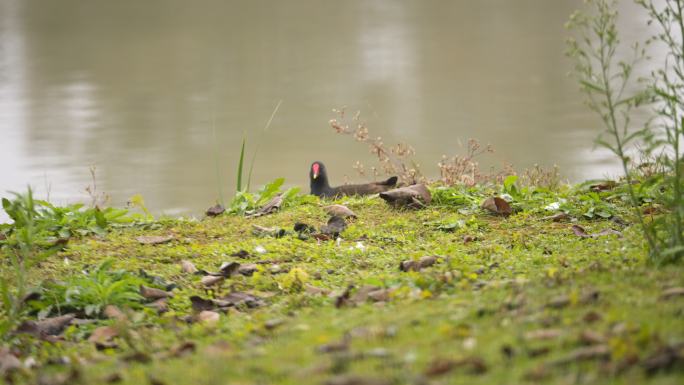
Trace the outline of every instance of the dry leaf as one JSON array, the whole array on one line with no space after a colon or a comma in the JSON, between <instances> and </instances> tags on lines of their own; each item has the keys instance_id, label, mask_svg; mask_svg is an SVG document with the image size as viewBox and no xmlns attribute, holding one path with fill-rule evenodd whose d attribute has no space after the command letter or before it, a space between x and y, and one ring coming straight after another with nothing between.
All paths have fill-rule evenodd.
<instances>
[{"instance_id":1,"label":"dry leaf","mask_svg":"<svg viewBox=\"0 0 684 385\"><path fill-rule=\"evenodd\" d=\"M202 277L201 281L200 281L203 286L208 287L219 285L225 280L225 277L221 276L217 276L210 275Z\"/></svg>"},{"instance_id":2,"label":"dry leaf","mask_svg":"<svg viewBox=\"0 0 684 385\"><path fill-rule=\"evenodd\" d=\"M320 230L322 234L331 236L336 237L342 232L346 229L347 225L344 219L340 217L334 216L329 219L326 225L322 226Z\"/></svg>"},{"instance_id":3,"label":"dry leaf","mask_svg":"<svg viewBox=\"0 0 684 385\"><path fill-rule=\"evenodd\" d=\"M662 291L660 298L663 299L667 299L680 296L684 296L684 287L675 287L664 290L663 293Z\"/></svg>"},{"instance_id":4,"label":"dry leaf","mask_svg":"<svg viewBox=\"0 0 684 385\"><path fill-rule=\"evenodd\" d=\"M485 209L494 214L505 216L511 215L512 211L510 204L503 199L499 197L491 197L483 201L481 205L482 208Z\"/></svg>"},{"instance_id":5,"label":"dry leaf","mask_svg":"<svg viewBox=\"0 0 684 385\"><path fill-rule=\"evenodd\" d=\"M212 311L208 310L204 310L199 313L198 317L198 321L205 324L210 325L214 325L219 322L220 317L219 313Z\"/></svg>"},{"instance_id":6,"label":"dry leaf","mask_svg":"<svg viewBox=\"0 0 684 385\"><path fill-rule=\"evenodd\" d=\"M68 314L66 315L45 319L41 321L31 321L31 320L22 322L17 329L17 332L31 334L37 337L46 336L52 336L60 334L76 317L72 314Z\"/></svg>"},{"instance_id":7,"label":"dry leaf","mask_svg":"<svg viewBox=\"0 0 684 385\"><path fill-rule=\"evenodd\" d=\"M543 340L556 339L563 334L561 330L555 329L541 329L537 330L531 331L525 333L524 337L528 340Z\"/></svg>"},{"instance_id":8,"label":"dry leaf","mask_svg":"<svg viewBox=\"0 0 684 385\"><path fill-rule=\"evenodd\" d=\"M410 271L419 271L425 268L433 265L437 262L438 258L437 256L424 256L417 260L408 260L400 262L400 270L405 272Z\"/></svg>"},{"instance_id":9,"label":"dry leaf","mask_svg":"<svg viewBox=\"0 0 684 385\"><path fill-rule=\"evenodd\" d=\"M575 235L584 238L595 238L606 235L616 235L620 238L622 238L622 233L616 230L611 229L607 229L603 230L598 233L591 234L587 233L585 229L578 225L573 225L571 228Z\"/></svg>"},{"instance_id":10,"label":"dry leaf","mask_svg":"<svg viewBox=\"0 0 684 385\"><path fill-rule=\"evenodd\" d=\"M336 204L334 205L324 206L323 208L330 216L344 218L355 218L358 216L351 210L343 205Z\"/></svg>"},{"instance_id":11,"label":"dry leaf","mask_svg":"<svg viewBox=\"0 0 684 385\"><path fill-rule=\"evenodd\" d=\"M104 315L108 318L117 320L122 321L127 320L128 318L119 308L113 305L107 305L104 310Z\"/></svg>"},{"instance_id":12,"label":"dry leaf","mask_svg":"<svg viewBox=\"0 0 684 385\"><path fill-rule=\"evenodd\" d=\"M146 299L155 300L162 298L166 298L173 297L173 293L167 292L163 290L155 288L147 287L143 285L140 285L140 295Z\"/></svg>"},{"instance_id":13,"label":"dry leaf","mask_svg":"<svg viewBox=\"0 0 684 385\"><path fill-rule=\"evenodd\" d=\"M184 273L191 274L198 272L198 270L193 263L187 260L183 260L182 262L181 260L181 269Z\"/></svg>"},{"instance_id":14,"label":"dry leaf","mask_svg":"<svg viewBox=\"0 0 684 385\"><path fill-rule=\"evenodd\" d=\"M95 329L89 337L87 341L94 343L98 349L113 348L117 346L116 344L112 342L113 338L118 336L119 334L117 329L111 326L103 326Z\"/></svg>"},{"instance_id":15,"label":"dry leaf","mask_svg":"<svg viewBox=\"0 0 684 385\"><path fill-rule=\"evenodd\" d=\"M222 205L218 204L216 205L211 207L207 209L205 214L212 217L217 216L225 212L225 208Z\"/></svg>"},{"instance_id":16,"label":"dry leaf","mask_svg":"<svg viewBox=\"0 0 684 385\"><path fill-rule=\"evenodd\" d=\"M566 356L554 362L557 365L564 365L576 362L583 361L593 360L598 359L608 359L611 352L609 346L601 344L602 345L595 345L587 347L579 348L571 352Z\"/></svg>"},{"instance_id":17,"label":"dry leaf","mask_svg":"<svg viewBox=\"0 0 684 385\"><path fill-rule=\"evenodd\" d=\"M144 244L154 245L167 243L174 239L174 235L167 235L163 236L140 236L136 237L136 239L139 243Z\"/></svg>"},{"instance_id":18,"label":"dry leaf","mask_svg":"<svg viewBox=\"0 0 684 385\"><path fill-rule=\"evenodd\" d=\"M418 184L394 189L380 193L379 196L389 204L394 207L404 207L417 209L422 208L431 203L431 194L424 184Z\"/></svg>"}]
</instances>

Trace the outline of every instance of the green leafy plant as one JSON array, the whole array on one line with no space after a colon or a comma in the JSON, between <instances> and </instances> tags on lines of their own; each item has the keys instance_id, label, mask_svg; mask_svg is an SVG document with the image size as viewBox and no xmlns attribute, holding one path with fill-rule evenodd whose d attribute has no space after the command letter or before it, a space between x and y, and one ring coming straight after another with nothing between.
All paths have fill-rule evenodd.
<instances>
[{"instance_id":1,"label":"green leafy plant","mask_svg":"<svg viewBox=\"0 0 684 385\"><path fill-rule=\"evenodd\" d=\"M15 194L15 200L2 199L3 207L8 215L14 220L13 224L3 226L0 233L2 237L0 243L2 254L8 256L7 260L0 261L0 302L2 306L0 310L0 335L5 339L19 322L24 313L24 299L28 290L27 274L31 268L57 251L60 245L45 247L44 235L49 233L46 223L40 220L41 215L37 207L37 203L33 198L33 192L29 186L27 194Z\"/></svg>"},{"instance_id":2,"label":"green leafy plant","mask_svg":"<svg viewBox=\"0 0 684 385\"><path fill-rule=\"evenodd\" d=\"M232 200L227 210L230 214L244 215L254 211L261 207L277 196L278 194L282 194L282 202L281 207L286 207L300 200L300 197L297 195L300 189L296 187L288 189L283 192L281 188L284 182L284 178L278 178L267 184L256 193L251 193L247 191L238 191Z\"/></svg>"},{"instance_id":3,"label":"green leafy plant","mask_svg":"<svg viewBox=\"0 0 684 385\"><path fill-rule=\"evenodd\" d=\"M682 216L684 212L684 199L682 185L680 142L683 123L681 117L684 83L684 56L681 33L684 29L682 13L683 0L666 0L663 6L656 6L652 1L638 1L648 12L649 24L655 23L661 30L654 39L649 39L643 44L636 43L631 46L630 60L621 60L621 45L617 23L616 1L602 0L589 0L593 14L577 12L571 16L569 26L579 33L579 38L568 40L569 54L575 61L575 74L586 97L588 106L599 115L605 128L596 141L598 145L611 151L621 162L627 195L633 211L648 244L651 260L657 263L677 261L684 255L684 237L682 233ZM654 220L644 214L637 175L632 157L635 147L644 143L648 144L647 151L660 153L657 160L663 167L660 199L669 210ZM665 63L654 72L652 80L645 84L634 77L635 66L647 58L644 46L655 41L662 42L666 50ZM635 127L631 119L636 108L656 100L654 125L648 123L640 128Z\"/></svg>"},{"instance_id":4,"label":"green leafy plant","mask_svg":"<svg viewBox=\"0 0 684 385\"><path fill-rule=\"evenodd\" d=\"M41 300L32 302L34 311L38 311L40 317L71 312L79 313L89 317L98 317L107 305L113 305L123 308L140 308L143 298L139 293L139 285L148 283L141 277L124 270L112 270L114 260L108 259L93 269L82 274L74 276L63 282L55 282L49 281L42 284L41 291Z\"/></svg>"}]
</instances>

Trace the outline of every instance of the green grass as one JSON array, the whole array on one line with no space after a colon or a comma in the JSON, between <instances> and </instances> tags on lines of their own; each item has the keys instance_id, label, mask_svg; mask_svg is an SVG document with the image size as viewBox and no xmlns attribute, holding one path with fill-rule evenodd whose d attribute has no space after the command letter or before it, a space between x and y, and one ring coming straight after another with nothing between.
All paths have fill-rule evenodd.
<instances>
[{"instance_id":1,"label":"green grass","mask_svg":"<svg viewBox=\"0 0 684 385\"><path fill-rule=\"evenodd\" d=\"M624 228L610 220L583 215L591 201L630 221L629 210L611 191L587 200L582 189L522 195L514 206L519 211L507 218L490 215L466 203L488 192L473 189L461 197L442 197L442 201L465 202L417 211L396 211L377 198L352 198L339 200L358 214L338 241L301 240L292 232L280 238L253 235L253 225L291 230L296 221L319 227L328 220L318 201L307 201L272 215L250 219L227 215L199 221L161 219L154 230L135 227L113 229L107 236L76 239L29 276L34 285L45 279L63 279L111 257L115 267L133 271L143 269L178 285L168 313L158 316L152 312L143 312L127 328L132 331L127 339L117 338L118 348L99 351L85 339L95 327L113 323L108 319L67 329L64 341L53 344L22 336L14 345L41 364L19 378L26 381L68 373L70 366L51 364L64 355L79 363L78 370L83 383L99 383L116 373L124 384L164 383L169 384L317 384L347 376L362 376L366 383L433 384L549 383L674 384L684 380L682 366L648 377L641 363L664 345L684 341L684 297L659 299L663 289L684 285L684 269L680 264L657 268L648 264L644 241L633 224ZM251 277L239 276L227 279L217 296L235 290L252 292L265 298L266 306L255 309L231 309L215 325L187 324L180 319L191 313L190 295L211 296L201 287L198 276L181 273L179 263L186 258L199 268L215 272L223 261L258 262L260 271ZM349 286L373 285L391 290L390 301L335 307L335 293L341 293ZM613 227L623 234L580 239L571 229L572 224L549 221L543 207L560 198L589 234ZM582 346L579 335L588 330L599 334L610 351L608 358L557 363ZM455 362L465 359L481 361L487 369L474 373L472 366L454 367L440 375L428 376L428 368L438 360ZM427 255L441 255L438 263L419 272L400 272L400 261ZM305 271L306 284L332 292L331 296L298 291L290 273L273 273L274 264L282 271ZM140 245L137 235L174 235L170 244ZM196 352L176 358L172 353L182 342L194 342ZM542 340L525 338L526 332L553 329L553 338ZM146 364L124 359L136 350L152 358ZM569 298L567 306L556 308L547 306L561 296ZM241 249L251 252L247 260L230 256ZM600 293L594 301L581 301L590 290ZM344 341L347 347L335 352L322 352ZM584 321L589 313L599 315L595 322ZM267 250L262 254L254 252L257 245ZM463 242L465 235L477 238L471 242Z\"/></svg>"}]
</instances>

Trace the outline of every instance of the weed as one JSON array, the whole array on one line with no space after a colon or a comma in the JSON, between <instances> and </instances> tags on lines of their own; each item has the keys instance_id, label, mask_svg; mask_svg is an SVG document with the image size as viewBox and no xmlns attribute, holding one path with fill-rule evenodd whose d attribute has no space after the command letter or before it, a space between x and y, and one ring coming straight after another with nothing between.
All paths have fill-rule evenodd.
<instances>
[{"instance_id":1,"label":"weed","mask_svg":"<svg viewBox=\"0 0 684 385\"><path fill-rule=\"evenodd\" d=\"M681 93L684 86L684 56L681 32L684 28L683 0L666 0L663 6L644 0L637 1L648 13L648 24L654 24L661 29L654 37L631 46L631 59L622 61L618 53L622 47L617 26L616 1L590 0L594 15L578 12L573 14L568 25L580 34L579 39L570 39L568 43L568 53L575 61L575 74L587 99L588 106L600 116L605 128L595 143L612 152L621 162L627 195L636 218L648 243L651 260L657 263L680 261L684 253L684 192L680 142L684 129L680 114L684 103ZM659 66L648 83L635 79L634 68L647 58L645 47L654 42L662 43L666 51L664 63ZM655 107L655 118L639 129L634 128L631 118L637 108L649 102ZM654 218L648 218L642 207L644 194L649 195L654 193L668 211ZM643 168L634 166L630 153L642 144L646 144L645 154L656 161ZM648 177L644 181L634 178L640 174Z\"/></svg>"}]
</instances>

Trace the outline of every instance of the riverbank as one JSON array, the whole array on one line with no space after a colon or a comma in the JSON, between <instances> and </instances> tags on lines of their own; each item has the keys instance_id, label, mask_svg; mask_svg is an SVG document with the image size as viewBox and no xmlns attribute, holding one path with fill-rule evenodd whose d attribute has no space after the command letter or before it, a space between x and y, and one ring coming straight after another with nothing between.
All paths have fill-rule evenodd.
<instances>
[{"instance_id":1,"label":"riverbank","mask_svg":"<svg viewBox=\"0 0 684 385\"><path fill-rule=\"evenodd\" d=\"M58 333L47 333L40 323L15 336L3 362L11 355L21 364L7 373L19 382L161 384L232 383L333 384L552 383L675 384L684 379L683 362L684 267L677 265L656 267L648 263L645 245L618 185L589 183L572 187L509 189L432 188L434 203L422 210L395 210L376 197L336 200L356 213L338 237L318 233L329 218L318 199L302 199L278 212L254 218L225 214L200 220L168 219L111 227L105 233L70 239L65 248L29 272L30 283L43 288L42 298L34 298L30 320L64 315L56 302L46 299L53 282L65 282L77 277L95 277L92 271L106 261L143 283L145 291L130 301L130 308L109 306L76 313ZM514 213L506 217L479 207L484 198L505 193ZM116 275L104 274L94 280L110 290Z\"/></svg>"}]
</instances>

